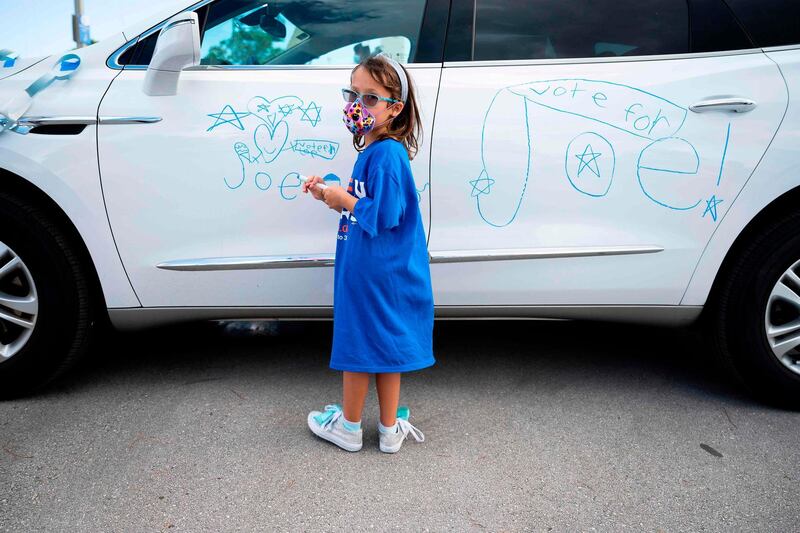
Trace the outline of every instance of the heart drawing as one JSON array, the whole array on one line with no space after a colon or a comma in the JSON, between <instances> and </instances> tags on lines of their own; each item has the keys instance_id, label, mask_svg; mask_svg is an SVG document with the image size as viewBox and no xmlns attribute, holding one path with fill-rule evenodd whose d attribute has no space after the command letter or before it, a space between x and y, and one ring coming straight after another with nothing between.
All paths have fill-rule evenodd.
<instances>
[{"instance_id":1,"label":"heart drawing","mask_svg":"<svg viewBox=\"0 0 800 533\"><path fill-rule=\"evenodd\" d=\"M254 143L259 151L264 163L269 163L275 160L281 152L288 141L289 129L286 121L280 121L273 128L266 124L261 124L255 129L254 136Z\"/></svg>"}]
</instances>

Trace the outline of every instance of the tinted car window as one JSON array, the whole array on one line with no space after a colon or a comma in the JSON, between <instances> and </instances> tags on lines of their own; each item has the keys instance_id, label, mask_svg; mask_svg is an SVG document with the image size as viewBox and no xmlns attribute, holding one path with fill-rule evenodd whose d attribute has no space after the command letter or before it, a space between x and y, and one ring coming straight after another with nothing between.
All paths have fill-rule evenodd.
<instances>
[{"instance_id":1,"label":"tinted car window","mask_svg":"<svg viewBox=\"0 0 800 533\"><path fill-rule=\"evenodd\" d=\"M540 59L599 57L684 53L689 51L689 20L687 2L678 0L595 0L591 2L555 0L478 0L476 6L473 60Z\"/></svg>"},{"instance_id":2,"label":"tinted car window","mask_svg":"<svg viewBox=\"0 0 800 533\"><path fill-rule=\"evenodd\" d=\"M691 0L689 4L691 33L690 52L707 52L748 49L755 47L727 5L721 0Z\"/></svg>"},{"instance_id":3,"label":"tinted car window","mask_svg":"<svg viewBox=\"0 0 800 533\"><path fill-rule=\"evenodd\" d=\"M127 65L145 65L149 64L153 54L158 36L158 32L155 33L139 41L136 46L131 49L133 51L128 62L123 62L124 56L120 58L120 64ZM127 51L125 55L129 54Z\"/></svg>"},{"instance_id":4,"label":"tinted car window","mask_svg":"<svg viewBox=\"0 0 800 533\"><path fill-rule=\"evenodd\" d=\"M321 0L265 2L261 0L219 0L197 11L203 27L201 50L201 64L213 65L322 64L355 64L366 56L382 52L402 62L415 62L426 4L425 0L408 0L401 3L393 0L372 0L368 2L349 2L345 0ZM120 64L147 65L151 59L157 37L157 32L141 41L134 52L124 54L120 59Z\"/></svg>"},{"instance_id":5,"label":"tinted car window","mask_svg":"<svg viewBox=\"0 0 800 533\"><path fill-rule=\"evenodd\" d=\"M764 47L800 44L800 2L796 0L726 0L758 46Z\"/></svg>"}]
</instances>

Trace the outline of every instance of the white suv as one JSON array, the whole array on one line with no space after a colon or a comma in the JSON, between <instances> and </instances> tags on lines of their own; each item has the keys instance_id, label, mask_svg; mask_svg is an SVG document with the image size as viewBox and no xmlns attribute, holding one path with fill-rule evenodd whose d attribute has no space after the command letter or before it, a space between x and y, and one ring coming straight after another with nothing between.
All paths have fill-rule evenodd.
<instances>
[{"instance_id":1,"label":"white suv","mask_svg":"<svg viewBox=\"0 0 800 533\"><path fill-rule=\"evenodd\" d=\"M406 63L418 87L426 141L412 164L427 229L437 316L471 318L572 318L682 325L706 318L720 352L750 388L784 404L800 402L800 99L800 7L789 0L599 0L589 3L563 0L385 1L304 0L268 2L252 0L171 0L160 14L88 48L44 59L0 53L0 285L0 394L8 397L37 389L57 376L88 348L94 324L108 320L120 329L187 320L235 318L321 318L332 314L332 268L338 215L314 207L299 194L300 174L348 176L356 155L341 119L341 88L348 85L351 66L379 50Z\"/></svg>"}]
</instances>

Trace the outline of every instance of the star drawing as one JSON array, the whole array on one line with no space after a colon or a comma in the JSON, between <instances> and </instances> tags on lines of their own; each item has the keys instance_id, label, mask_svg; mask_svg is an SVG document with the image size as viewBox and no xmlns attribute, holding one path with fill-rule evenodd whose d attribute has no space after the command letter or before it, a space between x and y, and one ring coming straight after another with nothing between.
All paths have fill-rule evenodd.
<instances>
[{"instance_id":1,"label":"star drawing","mask_svg":"<svg viewBox=\"0 0 800 533\"><path fill-rule=\"evenodd\" d=\"M305 108L299 107L298 109L301 111L302 115L300 120L311 123L312 127L315 127L321 119L320 115L321 109L316 103L312 101Z\"/></svg>"},{"instance_id":2,"label":"star drawing","mask_svg":"<svg viewBox=\"0 0 800 533\"><path fill-rule=\"evenodd\" d=\"M710 214L713 221L716 221L718 216L717 209L717 205L721 203L723 200L716 199L716 195L712 195L706 202L706 206L705 210L702 215L703 218L707 213Z\"/></svg>"},{"instance_id":3,"label":"star drawing","mask_svg":"<svg viewBox=\"0 0 800 533\"><path fill-rule=\"evenodd\" d=\"M598 165L597 160L601 153L594 152L591 144L587 144L582 154L575 154L575 156L579 161L577 175L580 176L584 169L588 168L595 176L600 177L600 171Z\"/></svg>"},{"instance_id":4,"label":"star drawing","mask_svg":"<svg viewBox=\"0 0 800 533\"><path fill-rule=\"evenodd\" d=\"M279 111L280 111L284 118L291 114L295 106L292 104L283 104L279 105Z\"/></svg>"},{"instance_id":5,"label":"star drawing","mask_svg":"<svg viewBox=\"0 0 800 533\"><path fill-rule=\"evenodd\" d=\"M471 196L474 197L478 196L482 194L489 194L491 191L491 187L495 182L495 180L489 177L484 170L478 178L469 182L472 186Z\"/></svg>"},{"instance_id":6,"label":"star drawing","mask_svg":"<svg viewBox=\"0 0 800 533\"><path fill-rule=\"evenodd\" d=\"M230 124L238 129L243 131L245 128L240 119L252 114L248 112L238 112L234 110L232 106L229 104L222 108L221 112L213 114L208 114L208 116L215 119L215 123L206 130L211 131L220 126L226 124Z\"/></svg>"}]
</instances>

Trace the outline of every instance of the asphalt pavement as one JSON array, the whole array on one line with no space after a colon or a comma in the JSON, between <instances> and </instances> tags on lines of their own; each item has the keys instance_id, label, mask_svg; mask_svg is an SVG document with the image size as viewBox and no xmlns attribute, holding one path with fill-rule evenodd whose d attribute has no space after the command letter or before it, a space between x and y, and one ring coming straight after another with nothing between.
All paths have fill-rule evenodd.
<instances>
[{"instance_id":1,"label":"asphalt pavement","mask_svg":"<svg viewBox=\"0 0 800 533\"><path fill-rule=\"evenodd\" d=\"M340 375L327 367L331 336L330 322L291 324L246 335L212 323L106 336L87 360L59 384L34 397L0 403L0 531L664 531L800 531L800 414L759 404L719 375L702 340L693 331L580 322L456 321L435 323L436 366L404 376L401 402L410 405L412 422L427 436L424 444L408 441L397 455L381 454L377 444L378 401L372 388L364 415L365 439L362 451L349 454L313 436L306 426L306 412L340 399Z\"/></svg>"}]
</instances>

